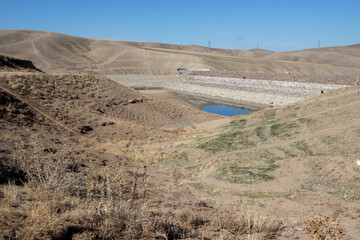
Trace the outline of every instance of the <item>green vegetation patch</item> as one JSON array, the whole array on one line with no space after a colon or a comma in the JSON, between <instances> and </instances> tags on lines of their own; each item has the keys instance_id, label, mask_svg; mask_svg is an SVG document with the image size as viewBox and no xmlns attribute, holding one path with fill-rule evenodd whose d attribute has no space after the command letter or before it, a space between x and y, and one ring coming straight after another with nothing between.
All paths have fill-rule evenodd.
<instances>
[{"instance_id":1,"label":"green vegetation patch","mask_svg":"<svg viewBox=\"0 0 360 240\"><path fill-rule=\"evenodd\" d=\"M271 110L267 111L264 115L264 116L266 120L273 119L276 115L276 110Z\"/></svg>"},{"instance_id":2,"label":"green vegetation patch","mask_svg":"<svg viewBox=\"0 0 360 240\"><path fill-rule=\"evenodd\" d=\"M255 130L256 135L262 140L265 141L267 140L267 137L265 133L266 129L266 126L259 126L261 127L257 127Z\"/></svg>"},{"instance_id":3,"label":"green vegetation patch","mask_svg":"<svg viewBox=\"0 0 360 240\"><path fill-rule=\"evenodd\" d=\"M236 119L238 120L234 120L230 122L230 128L233 128L240 129L244 128L247 122L247 120L245 119Z\"/></svg>"},{"instance_id":4,"label":"green vegetation patch","mask_svg":"<svg viewBox=\"0 0 360 240\"><path fill-rule=\"evenodd\" d=\"M177 166L181 166L185 164L189 163L189 156L188 152L182 151L184 152L176 152L170 155L166 160L166 162L173 163L177 165Z\"/></svg>"},{"instance_id":5,"label":"green vegetation patch","mask_svg":"<svg viewBox=\"0 0 360 240\"><path fill-rule=\"evenodd\" d=\"M337 145L339 142L338 138L337 138L333 136L322 136L321 139L321 141L325 144L332 146Z\"/></svg>"},{"instance_id":6,"label":"green vegetation patch","mask_svg":"<svg viewBox=\"0 0 360 240\"><path fill-rule=\"evenodd\" d=\"M281 147L275 147L278 149L283 152L285 156L283 157L286 158L290 158L295 157L298 155L294 153L293 153L289 150L285 148Z\"/></svg>"},{"instance_id":7,"label":"green vegetation patch","mask_svg":"<svg viewBox=\"0 0 360 240\"><path fill-rule=\"evenodd\" d=\"M312 125L317 122L315 121L317 120L315 120L311 118L300 118L297 120L301 123L308 125Z\"/></svg>"},{"instance_id":8,"label":"green vegetation patch","mask_svg":"<svg viewBox=\"0 0 360 240\"><path fill-rule=\"evenodd\" d=\"M255 142L249 140L251 133L248 131L233 130L229 130L219 134L208 140L204 140L197 145L198 148L203 149L209 152L215 153L223 151L227 151L245 149L247 148L256 146Z\"/></svg>"},{"instance_id":9,"label":"green vegetation patch","mask_svg":"<svg viewBox=\"0 0 360 240\"><path fill-rule=\"evenodd\" d=\"M214 194L215 192L215 188L209 185L202 182L193 182L189 184L191 185L197 189L197 190L208 193L209 194Z\"/></svg>"},{"instance_id":10,"label":"green vegetation patch","mask_svg":"<svg viewBox=\"0 0 360 240\"><path fill-rule=\"evenodd\" d=\"M219 166L217 167L216 176L219 180L228 181L232 183L248 183L248 184L257 182L273 180L275 178L269 174L279 166L274 163L278 159L273 154L266 150L255 150L257 151L239 153L228 156L221 161Z\"/></svg>"},{"instance_id":11,"label":"green vegetation patch","mask_svg":"<svg viewBox=\"0 0 360 240\"><path fill-rule=\"evenodd\" d=\"M304 141L299 141L295 143L295 147L300 150L308 156L314 156L315 154L309 147L307 143Z\"/></svg>"},{"instance_id":12,"label":"green vegetation patch","mask_svg":"<svg viewBox=\"0 0 360 240\"><path fill-rule=\"evenodd\" d=\"M238 192L235 194L241 197L255 198L253 199L260 198L288 198L292 195L290 193L286 192L274 192L256 191L240 191L242 192Z\"/></svg>"},{"instance_id":13,"label":"green vegetation patch","mask_svg":"<svg viewBox=\"0 0 360 240\"><path fill-rule=\"evenodd\" d=\"M287 122L285 123L275 124L270 127L270 135L282 138L290 138L292 135L292 130L298 127L298 125L294 122Z\"/></svg>"}]
</instances>

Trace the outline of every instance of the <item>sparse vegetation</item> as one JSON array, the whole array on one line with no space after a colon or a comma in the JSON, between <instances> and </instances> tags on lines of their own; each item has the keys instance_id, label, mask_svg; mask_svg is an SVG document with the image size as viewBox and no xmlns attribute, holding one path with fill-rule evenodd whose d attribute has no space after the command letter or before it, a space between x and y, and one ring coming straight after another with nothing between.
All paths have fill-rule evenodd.
<instances>
[{"instance_id":1,"label":"sparse vegetation","mask_svg":"<svg viewBox=\"0 0 360 240\"><path fill-rule=\"evenodd\" d=\"M299 141L295 143L296 148L302 151L305 155L309 156L313 156L315 155L314 152L313 152L305 141Z\"/></svg>"},{"instance_id":2,"label":"sparse vegetation","mask_svg":"<svg viewBox=\"0 0 360 240\"><path fill-rule=\"evenodd\" d=\"M0 78L3 88L1 92L1 112L2 149L0 153L4 160L1 165L6 173L0 187L0 239L181 239L185 238L206 239L220 238L223 231L232 238L240 237L244 235L273 236L283 228L281 222L270 218L263 218L255 214L247 215L242 211L236 212L203 202L186 192L186 188L167 174L166 179L159 184L155 174L157 170L148 165L144 167L145 162L156 163L171 155L161 152L163 147L151 147L145 144L150 138L154 141L167 140L175 134L141 125L145 119L134 114L122 115L122 108L135 104L148 104L150 100L126 89L121 97L115 97L111 91L122 88L104 79L86 74L74 75L41 75L28 74ZM181 166L186 162L190 162L190 154L186 151L180 151L173 160ZM169 113L175 119L185 113L172 106ZM211 189L199 182L192 186L212 194ZM168 105L164 105L149 104L150 108L157 109ZM169 192L166 183L176 189ZM238 121L237 125L245 125L245 121ZM111 147L118 146L116 150Z\"/></svg>"},{"instance_id":3,"label":"sparse vegetation","mask_svg":"<svg viewBox=\"0 0 360 240\"><path fill-rule=\"evenodd\" d=\"M168 158L167 162L171 162L174 163L179 166L182 166L188 163L189 161L188 152L177 152L175 153L170 155Z\"/></svg>"},{"instance_id":4,"label":"sparse vegetation","mask_svg":"<svg viewBox=\"0 0 360 240\"><path fill-rule=\"evenodd\" d=\"M255 199L260 198L288 198L290 195L290 193L284 192L273 192L255 191L254 192L248 191L242 191L244 192L240 192L236 193L238 196L251 198Z\"/></svg>"},{"instance_id":5,"label":"sparse vegetation","mask_svg":"<svg viewBox=\"0 0 360 240\"><path fill-rule=\"evenodd\" d=\"M255 131L257 136L262 140L264 141L267 140L266 134L265 133L266 127L264 126L258 126L260 127L256 127Z\"/></svg>"},{"instance_id":6,"label":"sparse vegetation","mask_svg":"<svg viewBox=\"0 0 360 240\"><path fill-rule=\"evenodd\" d=\"M239 153L234 155L230 155L226 157L221 165L217 169L217 178L219 179L228 181L234 183L255 183L257 182L273 180L275 178L269 174L278 167L275 163L276 159L271 153L263 150L260 150L247 153Z\"/></svg>"},{"instance_id":7,"label":"sparse vegetation","mask_svg":"<svg viewBox=\"0 0 360 240\"><path fill-rule=\"evenodd\" d=\"M305 225L304 230L308 233L309 233L312 238L317 240L334 239L342 239L346 236L345 231L344 229L340 227L340 225L335 218L331 220L329 217L325 216L323 217L317 217L313 219L309 219L304 222Z\"/></svg>"},{"instance_id":8,"label":"sparse vegetation","mask_svg":"<svg viewBox=\"0 0 360 240\"><path fill-rule=\"evenodd\" d=\"M214 136L208 140L208 139L204 140L198 144L197 148L203 149L209 152L215 153L223 151L229 151L237 149L244 149L255 146L257 144L249 139L250 135L252 134L248 131L242 131L238 129L235 129L234 126L231 126L230 129L226 129L221 133Z\"/></svg>"},{"instance_id":9,"label":"sparse vegetation","mask_svg":"<svg viewBox=\"0 0 360 240\"><path fill-rule=\"evenodd\" d=\"M0 164L0 239L277 239L287 239L311 237L315 239L357 239L360 234L359 229L360 169L356 163L359 151L359 110L359 87L348 88L324 94L316 98L282 108L275 107L232 119L231 123L214 131L197 135L196 129L182 130L183 126L188 126L209 116L193 109L178 106L151 98L101 77L88 74L15 74L0 77L0 131L1 135ZM308 218L302 231L304 216L328 215L337 220L328 217Z\"/></svg>"},{"instance_id":10,"label":"sparse vegetation","mask_svg":"<svg viewBox=\"0 0 360 240\"><path fill-rule=\"evenodd\" d=\"M310 125L308 126L315 124L316 122L316 120L311 118L299 118L299 122L305 124Z\"/></svg>"},{"instance_id":11,"label":"sparse vegetation","mask_svg":"<svg viewBox=\"0 0 360 240\"><path fill-rule=\"evenodd\" d=\"M280 137L285 138L289 138L293 137L292 130L297 127L297 124L293 122L289 122L291 123L282 123L271 125L270 130L271 137L272 136Z\"/></svg>"}]
</instances>

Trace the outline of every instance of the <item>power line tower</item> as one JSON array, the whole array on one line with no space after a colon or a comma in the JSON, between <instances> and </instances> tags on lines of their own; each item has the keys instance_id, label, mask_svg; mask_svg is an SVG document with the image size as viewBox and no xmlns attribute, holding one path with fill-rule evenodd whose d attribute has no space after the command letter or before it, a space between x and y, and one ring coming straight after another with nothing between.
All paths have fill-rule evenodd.
<instances>
[{"instance_id":1,"label":"power line tower","mask_svg":"<svg viewBox=\"0 0 360 240\"><path fill-rule=\"evenodd\" d=\"M320 48L320 40L318 40L318 48Z\"/></svg>"},{"instance_id":2,"label":"power line tower","mask_svg":"<svg viewBox=\"0 0 360 240\"><path fill-rule=\"evenodd\" d=\"M211 48L211 43L212 42L208 41L208 47Z\"/></svg>"},{"instance_id":3,"label":"power line tower","mask_svg":"<svg viewBox=\"0 0 360 240\"><path fill-rule=\"evenodd\" d=\"M259 49L259 43L257 43L257 49Z\"/></svg>"}]
</instances>

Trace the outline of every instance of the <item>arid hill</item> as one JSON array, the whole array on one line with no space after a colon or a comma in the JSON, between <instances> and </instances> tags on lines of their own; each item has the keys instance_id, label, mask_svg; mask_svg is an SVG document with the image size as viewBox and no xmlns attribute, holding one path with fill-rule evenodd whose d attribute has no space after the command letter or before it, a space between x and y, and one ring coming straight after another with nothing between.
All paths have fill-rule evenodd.
<instances>
[{"instance_id":1,"label":"arid hill","mask_svg":"<svg viewBox=\"0 0 360 240\"><path fill-rule=\"evenodd\" d=\"M149 98L135 91L98 76L83 74L46 75L29 73L0 76L0 172L0 239L99 239L134 238L141 239L201 237L202 231L195 232L201 228L211 236L218 234L218 223L227 222L230 230L235 222L239 227L246 223L245 215L241 215L241 219L234 220L226 213L214 208L210 203L194 197L187 186L179 186L174 190L169 189L177 178L175 171L159 172L158 167L153 165L166 157L164 146L185 134L175 128L209 119L217 119L218 117L185 107L178 106ZM258 229L257 233L272 235L280 229L280 221L271 220ZM240 234L245 234L247 230L243 227ZM206 226L211 221L214 227Z\"/></svg>"},{"instance_id":2,"label":"arid hill","mask_svg":"<svg viewBox=\"0 0 360 240\"><path fill-rule=\"evenodd\" d=\"M359 75L357 46L316 49L284 53L274 53L263 50L229 50L155 43L142 43L82 38L40 31L0 31L0 54L31 60L35 66L49 73L0 73L0 239L305 239L325 239L330 236L336 239L359 239L360 199L360 168L357 163L360 152L359 136L360 132L360 88L357 77L347 75ZM324 82L350 82L351 87L328 91L315 97L281 107L273 107L229 119L190 108L155 99L103 77L98 74L174 74L177 67L214 68L212 74L238 77L289 80ZM214 127L219 122L231 122L212 131L201 133L194 127L203 124L203 129Z\"/></svg>"},{"instance_id":3,"label":"arid hill","mask_svg":"<svg viewBox=\"0 0 360 240\"><path fill-rule=\"evenodd\" d=\"M359 59L360 51L358 45L341 47L314 49L292 52L275 53L261 49L245 50L233 50L210 48L199 46L191 46L156 43L132 42L110 40L83 38L48 32L20 30L0 30L0 54L14 56L31 60L39 68L47 72L72 72L83 71L107 74L175 74L177 68L210 68L214 70L265 72L273 72L280 73L289 72L309 74L336 74L347 75L360 74Z\"/></svg>"},{"instance_id":4,"label":"arid hill","mask_svg":"<svg viewBox=\"0 0 360 240\"><path fill-rule=\"evenodd\" d=\"M308 63L321 64L325 64L342 67L353 68L360 68L360 43L355 45L346 46L340 47L331 47L310 49L298 51L290 52L284 52L274 53L270 55L266 56L266 58L277 60L281 60L288 61Z\"/></svg>"},{"instance_id":5,"label":"arid hill","mask_svg":"<svg viewBox=\"0 0 360 240\"><path fill-rule=\"evenodd\" d=\"M266 109L251 114L233 118L230 124L213 132L197 135L180 131L185 126L217 118L193 109L181 107L153 99L101 77L87 74L56 74L52 75L28 73L0 76L0 130L1 134L0 169L0 233L2 238L31 239L61 238L102 239L127 238L159 238L163 235L165 239L198 238L219 239L225 236L230 239L251 237L259 239L307 239L317 228L311 225L317 221L314 217L323 215L321 228L327 228L339 239L347 235L356 240L360 234L356 224L359 218L359 179L360 167L356 165L360 149L358 140L359 128L359 86L330 91L314 98L283 107ZM305 231L304 224L305 219L310 227L310 231Z\"/></svg>"},{"instance_id":6,"label":"arid hill","mask_svg":"<svg viewBox=\"0 0 360 240\"><path fill-rule=\"evenodd\" d=\"M186 180L201 191L209 193L215 199L224 204L234 204L234 200L240 197L243 205L259 203L258 212L267 213L282 219L286 222L295 222L300 219L311 219L315 215L336 218L350 235L350 239L357 239L360 235L358 224L360 217L359 201L360 195L359 189L360 185L360 167L357 162L360 155L360 143L359 139L360 127L360 85L331 91L316 97L289 105L285 107L270 108L250 114L234 117L230 124L213 132L179 142L176 150L170 161L170 165L182 167L188 176ZM333 239L341 239L339 236Z\"/></svg>"}]
</instances>

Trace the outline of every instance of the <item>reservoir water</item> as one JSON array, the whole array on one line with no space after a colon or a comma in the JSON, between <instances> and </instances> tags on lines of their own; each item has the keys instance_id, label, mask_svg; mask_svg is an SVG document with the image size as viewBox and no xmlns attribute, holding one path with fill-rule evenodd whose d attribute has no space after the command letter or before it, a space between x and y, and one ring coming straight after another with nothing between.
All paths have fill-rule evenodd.
<instances>
[{"instance_id":1,"label":"reservoir water","mask_svg":"<svg viewBox=\"0 0 360 240\"><path fill-rule=\"evenodd\" d=\"M253 111L249 110L244 110L244 109L227 106L221 105L212 105L210 106L201 107L203 111L215 114L231 117L232 116L244 114L250 113Z\"/></svg>"}]
</instances>

